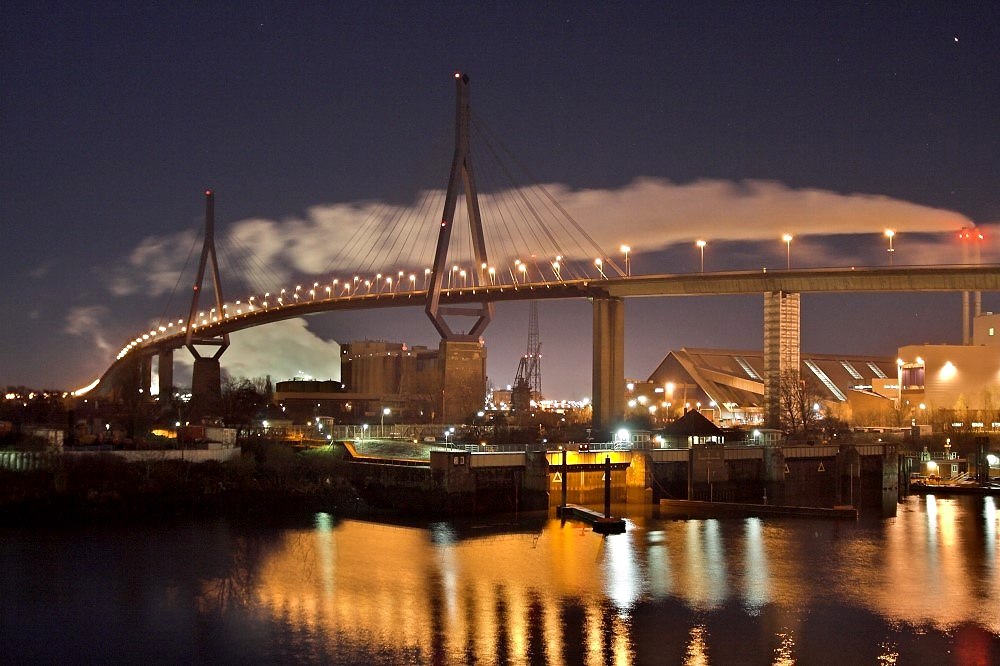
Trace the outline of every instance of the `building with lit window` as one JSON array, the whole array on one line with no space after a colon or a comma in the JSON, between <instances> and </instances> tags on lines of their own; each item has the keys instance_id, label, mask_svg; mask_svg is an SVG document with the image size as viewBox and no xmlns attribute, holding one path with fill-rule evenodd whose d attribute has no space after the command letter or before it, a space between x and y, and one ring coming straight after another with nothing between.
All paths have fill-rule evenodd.
<instances>
[{"instance_id":1,"label":"building with lit window","mask_svg":"<svg viewBox=\"0 0 1000 666\"><path fill-rule=\"evenodd\" d=\"M1000 315L988 313L974 319L973 345L909 345L900 348L898 354L898 399L901 405L922 405L924 410L953 410L957 412L981 412L976 416L991 421L1000 421L1000 337L997 333L1000 328Z\"/></svg>"}]
</instances>

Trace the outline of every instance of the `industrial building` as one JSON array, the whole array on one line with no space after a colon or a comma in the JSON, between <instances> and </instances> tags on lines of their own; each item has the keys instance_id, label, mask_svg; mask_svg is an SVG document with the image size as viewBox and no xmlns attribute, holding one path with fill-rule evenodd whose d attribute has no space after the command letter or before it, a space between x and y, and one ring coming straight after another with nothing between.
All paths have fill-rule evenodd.
<instances>
[{"instance_id":1,"label":"industrial building","mask_svg":"<svg viewBox=\"0 0 1000 666\"><path fill-rule=\"evenodd\" d=\"M1000 314L987 313L973 319L973 336L971 345L910 345L899 348L897 394L893 396L901 405L919 413L946 410L954 412L956 419L963 420L967 416L978 422L990 425L1000 419Z\"/></svg>"},{"instance_id":2,"label":"industrial building","mask_svg":"<svg viewBox=\"0 0 1000 666\"><path fill-rule=\"evenodd\" d=\"M853 421L888 423L889 417L905 416L905 421L925 422L933 410L965 411L987 426L1000 421L1000 314L987 313L973 317L971 345L910 345L899 348L897 358L801 353L798 376L811 383L828 412ZM755 425L764 422L764 357L761 351L684 348L668 353L646 381L626 384L626 404L639 410L653 408L665 420L696 409L722 425Z\"/></svg>"},{"instance_id":3,"label":"industrial building","mask_svg":"<svg viewBox=\"0 0 1000 666\"><path fill-rule=\"evenodd\" d=\"M629 403L633 397L642 404L656 407L658 413L674 416L693 409L712 417L713 421L723 426L756 425L763 423L765 418L764 387L764 354L760 351L684 348L667 354L645 383L633 383L633 389L626 388ZM828 404L846 404L863 392L871 393L874 382L896 377L896 364L893 358L850 355L813 354L801 351L799 375L805 382L814 377L813 385L821 401Z\"/></svg>"},{"instance_id":4,"label":"industrial building","mask_svg":"<svg viewBox=\"0 0 1000 666\"><path fill-rule=\"evenodd\" d=\"M343 382L298 381L278 382L275 388L275 401L283 404L290 416L299 421L322 415L329 416L342 423L369 423L384 419L387 408L390 420L409 422L460 422L484 407L486 348L481 342L443 343L440 349L379 340L363 340L341 345L341 375Z\"/></svg>"}]
</instances>

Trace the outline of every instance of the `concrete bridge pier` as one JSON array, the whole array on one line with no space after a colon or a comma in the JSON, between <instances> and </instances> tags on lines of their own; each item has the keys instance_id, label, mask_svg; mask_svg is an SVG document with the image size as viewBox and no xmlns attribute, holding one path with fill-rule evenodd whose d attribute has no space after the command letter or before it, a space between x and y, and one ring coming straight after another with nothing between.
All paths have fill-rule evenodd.
<instances>
[{"instance_id":1,"label":"concrete bridge pier","mask_svg":"<svg viewBox=\"0 0 1000 666\"><path fill-rule=\"evenodd\" d=\"M764 397L766 422L769 427L779 427L781 419L781 401L782 385L799 381L800 355L800 294L794 292L774 291L764 293L764 342L763 346L764 366Z\"/></svg>"},{"instance_id":2,"label":"concrete bridge pier","mask_svg":"<svg viewBox=\"0 0 1000 666\"><path fill-rule=\"evenodd\" d=\"M593 370L592 424L595 431L608 430L624 417L624 300L616 297L593 298Z\"/></svg>"},{"instance_id":3,"label":"concrete bridge pier","mask_svg":"<svg viewBox=\"0 0 1000 666\"><path fill-rule=\"evenodd\" d=\"M152 361L152 355L144 355L140 358L139 367L139 385L140 393L143 399L151 399L151 393Z\"/></svg>"},{"instance_id":4,"label":"concrete bridge pier","mask_svg":"<svg viewBox=\"0 0 1000 666\"><path fill-rule=\"evenodd\" d=\"M192 416L198 417L209 415L216 415L221 402L221 365L218 358L210 357L196 357L194 361L192 379Z\"/></svg>"},{"instance_id":5,"label":"concrete bridge pier","mask_svg":"<svg viewBox=\"0 0 1000 666\"><path fill-rule=\"evenodd\" d=\"M440 372L442 390L440 411L442 423L457 423L469 418L482 408L486 387L486 349L481 339L465 340L455 340L443 339L439 346Z\"/></svg>"},{"instance_id":6,"label":"concrete bridge pier","mask_svg":"<svg viewBox=\"0 0 1000 666\"><path fill-rule=\"evenodd\" d=\"M158 361L157 365L159 382L159 397L161 404L171 399L173 392L173 349L163 349L158 354Z\"/></svg>"}]
</instances>

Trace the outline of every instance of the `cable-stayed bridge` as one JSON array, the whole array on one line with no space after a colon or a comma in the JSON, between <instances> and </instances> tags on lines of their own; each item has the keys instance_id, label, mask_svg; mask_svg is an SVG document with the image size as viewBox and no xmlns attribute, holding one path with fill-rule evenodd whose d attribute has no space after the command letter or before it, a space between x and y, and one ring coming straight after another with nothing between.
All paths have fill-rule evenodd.
<instances>
[{"instance_id":1,"label":"cable-stayed bridge","mask_svg":"<svg viewBox=\"0 0 1000 666\"><path fill-rule=\"evenodd\" d=\"M172 351L185 346L195 358L192 386L195 399L211 400L219 392L221 359L229 343L230 332L306 315L343 310L422 306L441 338L441 356L458 360L443 363L442 383L484 384L485 363L476 363L476 351L494 313L493 304L500 301L587 298L593 302L593 404L595 428L610 427L624 413L624 299L632 297L740 294L764 294L765 400L774 395L781 377L799 368L799 294L804 292L921 291L1000 291L1000 267L975 265L832 269L798 269L655 275L632 275L627 246L605 249L536 180L519 181L514 169L501 159L506 152L489 129L470 114L468 77L456 73L455 147L447 189L443 192L425 191L413 207L378 206L357 217L350 232L341 233L321 277L281 287L281 277L244 245L229 249L233 259L223 276L216 252L213 191L205 192L205 226L201 253L186 316L158 322L126 343L97 386L114 392L117 377L134 372L148 376L152 356L158 356L161 392L172 391ZM480 171L473 167L471 140L474 131L497 167ZM238 274L247 294L237 299L223 297L223 283L229 284L230 271ZM449 422L468 412L467 405L441 406L440 414ZM477 177L489 182L488 194L480 193ZM464 398L472 404L482 399L474 390Z\"/></svg>"}]
</instances>

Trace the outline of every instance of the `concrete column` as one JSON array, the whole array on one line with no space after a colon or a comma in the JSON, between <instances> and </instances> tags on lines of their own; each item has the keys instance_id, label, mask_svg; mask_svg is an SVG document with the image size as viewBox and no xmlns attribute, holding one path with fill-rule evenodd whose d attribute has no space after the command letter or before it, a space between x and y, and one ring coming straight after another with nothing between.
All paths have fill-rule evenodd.
<instances>
[{"instance_id":1,"label":"concrete column","mask_svg":"<svg viewBox=\"0 0 1000 666\"><path fill-rule=\"evenodd\" d=\"M145 355L140 358L139 371L139 387L141 391L141 395L143 399L151 399L152 355Z\"/></svg>"},{"instance_id":2,"label":"concrete column","mask_svg":"<svg viewBox=\"0 0 1000 666\"><path fill-rule=\"evenodd\" d=\"M161 403L166 403L171 399L173 391L173 349L164 349L159 352L158 357L159 397Z\"/></svg>"},{"instance_id":3,"label":"concrete column","mask_svg":"<svg viewBox=\"0 0 1000 666\"><path fill-rule=\"evenodd\" d=\"M622 298L593 298L593 426L595 430L608 430L624 417L624 304Z\"/></svg>"},{"instance_id":4,"label":"concrete column","mask_svg":"<svg viewBox=\"0 0 1000 666\"><path fill-rule=\"evenodd\" d=\"M441 371L441 423L461 423L484 408L486 377L486 349L482 341L466 341L442 340L439 347L439 360Z\"/></svg>"},{"instance_id":5,"label":"concrete column","mask_svg":"<svg viewBox=\"0 0 1000 666\"><path fill-rule=\"evenodd\" d=\"M970 325L971 321L970 312L970 291L962 291L962 345L971 345L971 340Z\"/></svg>"},{"instance_id":6,"label":"concrete column","mask_svg":"<svg viewBox=\"0 0 1000 666\"><path fill-rule=\"evenodd\" d=\"M192 379L192 415L198 418L205 416L217 416L221 398L221 367L219 359L201 357L194 360Z\"/></svg>"},{"instance_id":7,"label":"concrete column","mask_svg":"<svg viewBox=\"0 0 1000 666\"><path fill-rule=\"evenodd\" d=\"M766 423L770 427L778 427L780 420L780 407L781 385L783 381L798 381L800 365L800 293L778 292L764 293L764 394Z\"/></svg>"}]
</instances>

